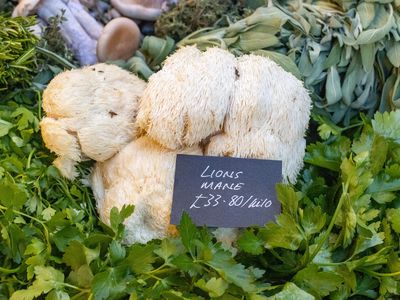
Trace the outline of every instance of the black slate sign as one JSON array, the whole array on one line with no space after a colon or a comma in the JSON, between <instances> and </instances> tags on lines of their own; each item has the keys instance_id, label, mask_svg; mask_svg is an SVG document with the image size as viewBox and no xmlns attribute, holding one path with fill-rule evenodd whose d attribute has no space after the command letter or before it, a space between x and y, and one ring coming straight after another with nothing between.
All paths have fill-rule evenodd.
<instances>
[{"instance_id":1,"label":"black slate sign","mask_svg":"<svg viewBox=\"0 0 400 300\"><path fill-rule=\"evenodd\" d=\"M253 225L261 225L274 220L276 215L280 213L280 204L276 199L275 184L282 181L282 162L275 160L247 159L239 158L184 155L177 155L171 219L171 224L179 224L183 211L187 212L195 224L200 226L205 225L211 227L245 227Z\"/></svg>"}]
</instances>

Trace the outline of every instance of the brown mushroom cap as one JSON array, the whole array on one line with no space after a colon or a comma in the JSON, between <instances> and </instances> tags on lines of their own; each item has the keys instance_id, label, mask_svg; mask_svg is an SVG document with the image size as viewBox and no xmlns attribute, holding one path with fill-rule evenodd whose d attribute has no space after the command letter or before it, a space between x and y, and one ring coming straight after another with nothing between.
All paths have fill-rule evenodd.
<instances>
[{"instance_id":1,"label":"brown mushroom cap","mask_svg":"<svg viewBox=\"0 0 400 300\"><path fill-rule=\"evenodd\" d=\"M157 19L160 15L162 11L162 5L165 0L111 0L112 6L123 15L130 18L135 19L153 21Z\"/></svg>"},{"instance_id":2,"label":"brown mushroom cap","mask_svg":"<svg viewBox=\"0 0 400 300\"><path fill-rule=\"evenodd\" d=\"M121 17L112 20L105 26L99 39L97 45L97 56L99 62L104 62L108 60L116 60L123 59L125 60L131 57L138 48L140 41L140 31L136 23L127 18Z\"/></svg>"}]
</instances>

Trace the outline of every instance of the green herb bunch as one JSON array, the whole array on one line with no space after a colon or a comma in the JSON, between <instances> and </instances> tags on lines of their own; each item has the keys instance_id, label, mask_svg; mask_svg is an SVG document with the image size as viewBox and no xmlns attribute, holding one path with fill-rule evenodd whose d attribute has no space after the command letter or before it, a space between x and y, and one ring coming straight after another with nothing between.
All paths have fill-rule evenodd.
<instances>
[{"instance_id":1,"label":"green herb bunch","mask_svg":"<svg viewBox=\"0 0 400 300\"><path fill-rule=\"evenodd\" d=\"M189 34L199 29L212 26L224 15L229 15L237 17L239 16L240 3L236 4L232 1L216 0L184 0L179 2L169 10L163 13L157 20L155 24L155 29L156 35L162 37L169 36L178 42L180 40Z\"/></svg>"},{"instance_id":2,"label":"green herb bunch","mask_svg":"<svg viewBox=\"0 0 400 300\"><path fill-rule=\"evenodd\" d=\"M42 38L41 38L38 46L42 48L46 49L58 55L73 64L78 64L71 50L66 44L60 32L60 24L66 21L66 18L64 16L64 11L62 14L49 18L48 24L44 29Z\"/></svg>"},{"instance_id":3,"label":"green herb bunch","mask_svg":"<svg viewBox=\"0 0 400 300\"><path fill-rule=\"evenodd\" d=\"M19 87L27 87L31 80L32 75L36 67L35 47L38 42L38 38L32 33L31 33L29 28L35 24L35 19L21 17L13 18L0 15L0 90L4 90Z\"/></svg>"},{"instance_id":4,"label":"green herb bunch","mask_svg":"<svg viewBox=\"0 0 400 300\"><path fill-rule=\"evenodd\" d=\"M394 109L399 106L400 92L399 68L400 64L400 8L399 1L338 1L334 3L330 1L285 1L284 5L276 1L268 6L259 8L250 16L228 26L220 28L202 29L189 35L179 42L178 46L194 44L201 48L216 46L228 49L238 55L245 53L254 53L269 57L304 81L307 88L311 91L315 106L322 113L329 114L334 124L343 121L346 126L359 111L365 111L371 115L378 109L382 111Z\"/></svg>"},{"instance_id":5,"label":"green herb bunch","mask_svg":"<svg viewBox=\"0 0 400 300\"><path fill-rule=\"evenodd\" d=\"M296 188L280 185L276 189L282 205L282 214L278 216L275 223L267 224L264 228L248 229L238 241L239 249L249 254L241 253L239 261L254 265L262 265L266 271L263 279L270 283L274 282L270 292L283 288L282 292L295 294L302 299L321 299L325 297L332 299L394 299L400 296L400 260L399 255L400 211L399 205L400 185L400 147L399 132L400 111L389 113L376 113L372 121L364 117L362 123L351 125L359 129L340 128L329 122L323 122L319 127L320 134L326 141L308 145L305 160L308 164ZM355 137L353 141L342 134L346 130L351 130ZM267 299L286 299L274 296ZM277 287L277 283L283 284Z\"/></svg>"}]
</instances>

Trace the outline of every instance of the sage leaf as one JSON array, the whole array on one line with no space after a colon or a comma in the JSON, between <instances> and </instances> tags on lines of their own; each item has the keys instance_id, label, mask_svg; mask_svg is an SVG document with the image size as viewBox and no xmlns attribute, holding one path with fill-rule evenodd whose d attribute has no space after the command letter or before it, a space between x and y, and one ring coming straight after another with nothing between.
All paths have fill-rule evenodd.
<instances>
[{"instance_id":1,"label":"sage leaf","mask_svg":"<svg viewBox=\"0 0 400 300\"><path fill-rule=\"evenodd\" d=\"M272 60L283 68L284 70L289 72L295 76L296 78L301 79L301 74L297 66L296 65L289 57L277 52L270 51L266 50L259 50L253 52L254 54L266 57Z\"/></svg>"},{"instance_id":2,"label":"sage leaf","mask_svg":"<svg viewBox=\"0 0 400 300\"><path fill-rule=\"evenodd\" d=\"M387 52L387 56L392 65L398 68L400 67L400 42L390 42L388 48Z\"/></svg>"},{"instance_id":3,"label":"sage leaf","mask_svg":"<svg viewBox=\"0 0 400 300\"><path fill-rule=\"evenodd\" d=\"M389 13L388 13L383 9L381 9L381 13L374 18L379 18L377 19L381 20L385 17L383 16L386 15L386 23L381 27L364 31L360 34L356 41L358 45L363 45L371 43L374 43L380 40L386 36L389 32L391 28L394 25L393 8L389 3Z\"/></svg>"},{"instance_id":4,"label":"sage leaf","mask_svg":"<svg viewBox=\"0 0 400 300\"><path fill-rule=\"evenodd\" d=\"M361 22L363 29L367 29L373 20L375 16L375 3L363 2L357 6L357 11L360 17Z\"/></svg>"},{"instance_id":5,"label":"sage leaf","mask_svg":"<svg viewBox=\"0 0 400 300\"><path fill-rule=\"evenodd\" d=\"M298 65L302 75L306 77L310 76L311 75L313 66L312 65L309 57L307 52L305 51L303 51L300 57L300 59Z\"/></svg>"},{"instance_id":6,"label":"sage leaf","mask_svg":"<svg viewBox=\"0 0 400 300\"><path fill-rule=\"evenodd\" d=\"M327 74L326 91L326 96L327 102L330 106L331 105L339 101L342 97L342 93L340 79L339 74L336 67L332 66L333 67L330 67Z\"/></svg>"},{"instance_id":7,"label":"sage leaf","mask_svg":"<svg viewBox=\"0 0 400 300\"><path fill-rule=\"evenodd\" d=\"M324 64L324 69L326 69L334 65L336 65L340 62L341 52L341 48L338 42L336 42L333 47L326 60Z\"/></svg>"},{"instance_id":8,"label":"sage leaf","mask_svg":"<svg viewBox=\"0 0 400 300\"><path fill-rule=\"evenodd\" d=\"M392 74L386 81L383 87L383 88L380 101L379 111L382 112L389 111L391 108L391 100L390 93L393 89L396 79L396 75L394 74Z\"/></svg>"},{"instance_id":9,"label":"sage leaf","mask_svg":"<svg viewBox=\"0 0 400 300\"><path fill-rule=\"evenodd\" d=\"M398 108L400 107L400 76L398 75L394 84L392 93L391 98L391 100L395 107Z\"/></svg>"},{"instance_id":10,"label":"sage leaf","mask_svg":"<svg viewBox=\"0 0 400 300\"><path fill-rule=\"evenodd\" d=\"M349 67L348 67L342 87L343 96L343 100L345 104L350 105L354 98L354 91L359 81L362 70L360 63L360 58L358 55L354 57L353 58Z\"/></svg>"},{"instance_id":11,"label":"sage leaf","mask_svg":"<svg viewBox=\"0 0 400 300\"><path fill-rule=\"evenodd\" d=\"M316 62L313 66L312 71L309 77L307 77L305 82L307 86L308 85L314 85L320 82L325 78L323 77L327 74L324 72L323 71L323 66L326 59L326 56L323 54L321 54L318 58Z\"/></svg>"},{"instance_id":12,"label":"sage leaf","mask_svg":"<svg viewBox=\"0 0 400 300\"><path fill-rule=\"evenodd\" d=\"M276 7L260 7L252 14L245 19L246 20L248 25L252 25L261 21L264 22L270 20L270 22L275 22L275 20L280 20L280 26L284 24L290 17L281 10Z\"/></svg>"},{"instance_id":13,"label":"sage leaf","mask_svg":"<svg viewBox=\"0 0 400 300\"><path fill-rule=\"evenodd\" d=\"M371 90L373 85L374 79L374 73L372 72L368 72L370 73L365 74L366 80L366 82L363 88L362 87L363 90L361 94L360 93L356 101L352 102L351 106L352 108L361 109L366 103L368 99L371 95Z\"/></svg>"},{"instance_id":14,"label":"sage leaf","mask_svg":"<svg viewBox=\"0 0 400 300\"><path fill-rule=\"evenodd\" d=\"M363 67L366 73L373 71L373 67L375 59L375 50L376 52L375 44L373 43L369 44L367 44L360 47L360 50Z\"/></svg>"},{"instance_id":15,"label":"sage leaf","mask_svg":"<svg viewBox=\"0 0 400 300\"><path fill-rule=\"evenodd\" d=\"M251 51L265 48L273 46L279 44L279 39L275 36L271 34L259 32L245 32L240 35L240 38L238 42L233 45L233 47L236 47L243 51L247 52Z\"/></svg>"}]
</instances>

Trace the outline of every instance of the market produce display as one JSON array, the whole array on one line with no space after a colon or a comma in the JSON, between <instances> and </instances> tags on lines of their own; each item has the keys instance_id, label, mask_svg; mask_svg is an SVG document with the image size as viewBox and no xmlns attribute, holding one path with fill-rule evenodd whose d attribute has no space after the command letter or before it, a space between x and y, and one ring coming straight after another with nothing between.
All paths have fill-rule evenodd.
<instances>
[{"instance_id":1,"label":"market produce display","mask_svg":"<svg viewBox=\"0 0 400 300\"><path fill-rule=\"evenodd\" d=\"M10 18L16 1L0 1L4 13L0 17L0 127L0 299L384 299L400 298L400 266L399 249L400 219L399 197L400 185L400 112L396 110L399 94L399 1L284 1L235 1L235 11L229 11L209 27L178 38L166 30L160 37L146 36L141 40L140 47L130 58L66 72L81 64L73 46L58 38L64 34L62 13L46 20L44 34L40 37L29 32L36 16ZM183 215L177 230L170 228L172 236L140 243L126 244L130 231L129 222L141 208L129 205L110 208L108 215L97 214L96 200L102 197L90 187L92 169L105 171L119 155L121 168L114 166L113 170L128 170L126 160L149 155L152 164L158 164L180 147L189 148L193 140L166 134L168 118L160 118L154 104L161 99L149 91L163 91L174 79L191 80L187 74L181 78L175 64L190 68L190 64L178 57L188 49L200 57L211 51L233 54L228 60L218 60L224 68L233 68L228 61L240 66L239 78L233 77L235 88L247 87L262 119L268 111L257 91L268 90L268 81L261 80L273 63L260 57L264 55L305 83L313 102L312 121L307 125L305 158L292 165L292 181L276 185L276 192L283 209L275 221L264 226L244 229L232 245L223 245L216 238L213 229L195 226L188 215ZM211 138L215 143L214 153L219 155L245 134L239 130L252 123L240 118L251 111L250 105L235 106L232 97L224 131ZM102 26L118 15L116 5L101 1L82 1L82 8ZM114 136L105 147L117 147L109 153L97 153L90 145L106 142L97 131L88 144L78 139L92 126L107 126L106 133ZM299 125L286 120L275 125L291 143ZM58 141L69 141L75 155L62 146L54 154L44 147ZM129 124L128 110L135 110L139 101L146 103L135 124ZM176 94L163 107L176 108L192 99ZM74 80L78 86L91 81L97 86L92 92L67 87ZM72 179L66 179L52 162L66 162ZM142 160L141 166L134 170L136 179L152 172ZM59 115L64 106L48 106L49 95L56 96L68 107ZM202 71L210 77L220 78L213 64ZM233 155L251 156L244 147L235 145ZM77 98L83 93L94 100L89 107ZM136 133L161 140L162 147L146 136L130 142ZM262 139L255 135L248 140L255 150ZM202 52L214 45L225 50L213 49L203 53L184 45L196 45ZM111 83L123 91L121 96L106 87ZM174 91L185 90L185 85L174 84L167 87ZM206 81L193 81L191 88L198 85L207 90ZM137 92L130 93L129 79L133 78ZM85 110L93 110L92 120L84 119ZM171 19L182 27L179 14L174 13ZM101 85L96 83L97 76L108 79ZM110 92L117 101L110 103L106 94ZM194 138L203 129L197 126L192 133ZM108 115L107 123L100 123L102 114ZM137 22L142 33L148 24ZM201 59L197 59L196 71L200 72ZM220 95L225 91L212 88L212 92ZM309 110L307 100L299 109ZM47 132L40 129L50 120ZM290 113L278 104L278 111ZM172 123L178 133L181 125ZM114 144L120 133L122 142ZM106 159L121 149L110 161ZM298 116L296 122L306 125ZM111 175L113 181L121 175Z\"/></svg>"}]
</instances>

